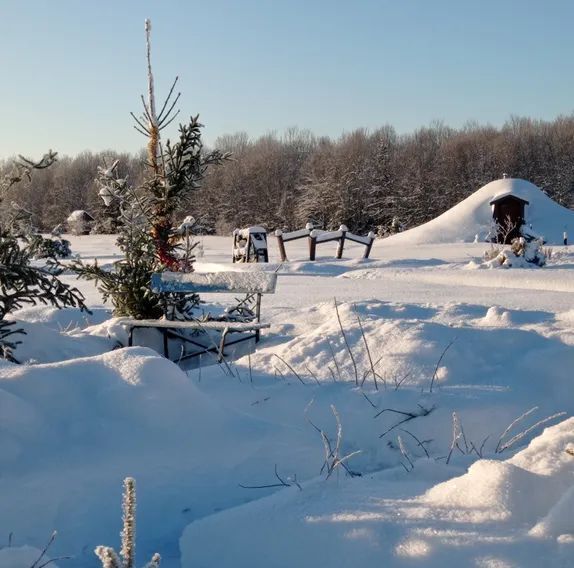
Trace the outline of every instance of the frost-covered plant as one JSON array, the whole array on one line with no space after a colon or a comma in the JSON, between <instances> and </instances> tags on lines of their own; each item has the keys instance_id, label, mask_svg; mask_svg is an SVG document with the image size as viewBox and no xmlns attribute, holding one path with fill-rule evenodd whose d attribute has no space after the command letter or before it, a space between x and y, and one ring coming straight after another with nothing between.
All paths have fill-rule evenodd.
<instances>
[{"instance_id":1,"label":"frost-covered plant","mask_svg":"<svg viewBox=\"0 0 574 568\"><path fill-rule=\"evenodd\" d=\"M488 267L519 268L524 267L537 266L541 267L545 265L547 258L543 246L543 241L539 239L529 240L524 237L518 237L512 240L510 247L493 246L482 255Z\"/></svg>"},{"instance_id":2,"label":"frost-covered plant","mask_svg":"<svg viewBox=\"0 0 574 568\"><path fill-rule=\"evenodd\" d=\"M351 458L361 453L361 450L353 451L345 455L341 455L343 429L338 412L335 406L331 404L331 410L334 416L336 423L336 435L335 440L331 439L324 430L315 424L308 418L307 414L313 402L312 400L307 406L305 413L308 423L320 434L323 445L324 453L324 461L320 471L321 474L325 474L325 479L329 479L334 472L341 466L350 477L361 476L361 474L349 468L346 462Z\"/></svg>"},{"instance_id":3,"label":"frost-covered plant","mask_svg":"<svg viewBox=\"0 0 574 568\"><path fill-rule=\"evenodd\" d=\"M102 546L98 546L94 551L102 563L102 568L135 568L135 546L136 524L136 496L135 479L128 477L124 479L124 487L122 507L123 517L123 527L120 534L122 546L119 555L115 551L112 547ZM161 558L159 554L155 553L144 568L158 568L160 564Z\"/></svg>"}]
</instances>

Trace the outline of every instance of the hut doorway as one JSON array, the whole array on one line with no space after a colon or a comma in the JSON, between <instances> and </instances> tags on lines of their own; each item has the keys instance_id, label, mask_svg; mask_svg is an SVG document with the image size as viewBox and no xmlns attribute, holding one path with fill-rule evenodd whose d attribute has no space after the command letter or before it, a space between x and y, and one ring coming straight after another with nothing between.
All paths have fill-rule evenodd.
<instances>
[{"instance_id":1,"label":"hut doorway","mask_svg":"<svg viewBox=\"0 0 574 568\"><path fill-rule=\"evenodd\" d=\"M525 207L529 202L515 195L507 194L494 198L490 203L493 208L493 220L497 227L496 242L503 244L510 244L514 238L521 236L521 228L525 221Z\"/></svg>"}]
</instances>

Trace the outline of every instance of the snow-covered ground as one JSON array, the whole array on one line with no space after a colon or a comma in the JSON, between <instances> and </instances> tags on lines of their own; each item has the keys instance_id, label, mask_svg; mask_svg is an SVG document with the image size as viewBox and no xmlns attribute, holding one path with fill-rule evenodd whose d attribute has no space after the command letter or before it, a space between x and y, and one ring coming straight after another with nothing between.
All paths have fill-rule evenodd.
<instances>
[{"instance_id":1,"label":"snow-covered ground","mask_svg":"<svg viewBox=\"0 0 574 568\"><path fill-rule=\"evenodd\" d=\"M476 270L473 263L489 245L468 243L421 245L398 239L376 240L370 261L359 260L364 247L347 243L343 261L334 260L335 244L320 245L318 262L306 261L306 241L286 243L290 262L280 265L275 239L271 236L269 265L231 265L231 237L205 237L197 271L279 270L277 293L263 297L263 319L273 325L253 352L224 366L206 365L185 372L147 348L116 349L124 339L93 285L65 275L85 293L93 315L41 307L16 313L28 333L15 354L29 365L0 364L0 548L11 532L13 545L41 549L54 529L59 534L50 554L75 556L57 565L75 567L99 566L93 550L98 543L119 547L121 480L129 474L138 482L138 555L141 563L157 550L167 567L398 566L554 567L574 565L574 457L565 450L574 448L574 376L574 248L555 246L548 267L532 269ZM118 259L113 237L71 237L73 252L104 264ZM321 429L333 444L338 436L334 408L342 426L340 458L359 451L344 463L362 476L349 477L341 465L326 479ZM0 549L0 566L11 566L9 558L28 558L36 551ZM538 421L563 412L549 421L513 439ZM535 407L530 413L504 434L514 420ZM222 301L221 296L204 296L205 302ZM259 490L240 486L280 485Z\"/></svg>"}]
</instances>

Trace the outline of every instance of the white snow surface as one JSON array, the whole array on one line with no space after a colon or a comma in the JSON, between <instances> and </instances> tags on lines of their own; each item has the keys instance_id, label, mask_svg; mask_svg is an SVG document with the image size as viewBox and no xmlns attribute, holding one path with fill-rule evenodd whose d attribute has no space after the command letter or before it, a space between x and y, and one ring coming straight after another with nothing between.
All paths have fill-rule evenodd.
<instances>
[{"instance_id":1,"label":"white snow surface","mask_svg":"<svg viewBox=\"0 0 574 568\"><path fill-rule=\"evenodd\" d=\"M572 387L574 362L574 250L556 245L546 267L536 270L468 270L469 260L480 258L486 244L410 245L390 238L374 242L371 261L361 260L362 244L346 243L344 260L334 260L336 243L321 245L317 262L308 262L306 240L285 244L290 262L281 265L275 240L270 239L270 264L232 265L229 250L231 238L204 237L205 256L196 265L199 273L237 271L250 276L278 271L277 293L263 297L262 320L272 323L250 354L236 352L228 367L205 360L185 371L146 347L122 348L127 338L92 284L63 276L83 291L93 314L35 306L12 315L26 331L14 356L25 364L0 363L0 540L14 534L14 548L0 548L0 567L32 563L30 548L42 549L53 529L59 532L49 556L73 555L59 566L98 567L93 550L99 544L119 547L122 478L135 476L138 490L137 565L158 551L166 568L195 567L371 566L570 567L574 556L574 456L574 399ZM74 253L102 264L119 259L113 236L70 237ZM338 429L332 406L336 408L342 427L340 457L359 451L345 463L361 477L347 477L341 465L325 480L323 439L314 424L334 443ZM232 300L233 296L203 294L206 311ZM447 463L453 440L453 412L463 430ZM516 442L500 453L496 451L516 436ZM250 490L239 486L273 486Z\"/></svg>"},{"instance_id":2,"label":"white snow surface","mask_svg":"<svg viewBox=\"0 0 574 568\"><path fill-rule=\"evenodd\" d=\"M455 206L431 221L388 238L393 244L402 245L466 242L483 241L492 231L492 207L490 203L494 198L506 194L516 195L529 202L525 209L525 223L532 226L532 230L545 239L548 244L562 244L564 231L574 233L574 211L564 208L550 198L539 188L526 180L510 178L505 178L490 182Z\"/></svg>"}]
</instances>

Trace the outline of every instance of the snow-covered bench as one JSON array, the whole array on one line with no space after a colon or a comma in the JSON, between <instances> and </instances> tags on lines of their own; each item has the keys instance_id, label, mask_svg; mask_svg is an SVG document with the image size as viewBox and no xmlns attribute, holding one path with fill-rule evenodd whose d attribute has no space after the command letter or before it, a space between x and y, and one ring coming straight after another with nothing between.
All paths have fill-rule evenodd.
<instances>
[{"instance_id":1,"label":"snow-covered bench","mask_svg":"<svg viewBox=\"0 0 574 568\"><path fill-rule=\"evenodd\" d=\"M234 294L246 294L246 298L253 298L255 302L254 321L232 321L224 319L220 321L202 321L198 320L180 321L161 319L138 320L130 318L120 318L120 323L128 329L128 345L132 347L134 330L144 328L158 329L162 332L164 357L169 358L169 338L177 339L195 346L196 351L177 357L177 361L212 352L222 358L224 347L254 338L257 343L260 338L260 330L269 328L270 324L260 322L262 294L271 294L275 292L277 277L276 273L258 272L240 272L194 273L166 272L152 274L151 289L155 294L215 294L219 293ZM222 333L217 343L211 339L211 344L206 346L195 339L181 334L186 330L196 330L206 332L214 331ZM226 341L229 333L241 333L242 336L232 341Z\"/></svg>"}]
</instances>

